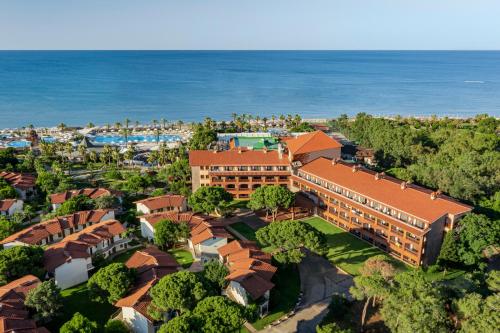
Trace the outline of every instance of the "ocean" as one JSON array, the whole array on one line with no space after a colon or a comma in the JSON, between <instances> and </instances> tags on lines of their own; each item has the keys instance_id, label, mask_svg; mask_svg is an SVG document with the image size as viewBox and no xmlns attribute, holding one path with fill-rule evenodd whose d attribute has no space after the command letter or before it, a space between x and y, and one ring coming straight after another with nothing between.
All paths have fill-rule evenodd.
<instances>
[{"instance_id":1,"label":"ocean","mask_svg":"<svg viewBox=\"0 0 500 333\"><path fill-rule=\"evenodd\" d=\"M230 119L232 113L245 113L263 116L298 113L304 118L328 118L343 114L354 115L362 111L375 115L429 116L434 114L440 116L466 117L481 113L500 116L500 51L263 51L0 51L0 127L51 126L64 122L68 125L102 124L119 122L128 117L133 121L147 122L164 118L170 121L199 121L208 116L217 119Z\"/></svg>"}]
</instances>

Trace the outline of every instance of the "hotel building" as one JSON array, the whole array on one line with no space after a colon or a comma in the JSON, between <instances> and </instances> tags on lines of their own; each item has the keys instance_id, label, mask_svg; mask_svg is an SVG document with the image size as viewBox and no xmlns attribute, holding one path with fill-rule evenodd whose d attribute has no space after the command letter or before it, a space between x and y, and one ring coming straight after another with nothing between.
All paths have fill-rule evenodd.
<instances>
[{"instance_id":1,"label":"hotel building","mask_svg":"<svg viewBox=\"0 0 500 333\"><path fill-rule=\"evenodd\" d=\"M292 190L299 191L309 197L316 204L316 214L341 228L386 251L395 257L413 266L428 265L434 263L439 253L445 231L452 229L457 220L473 208L441 194L358 166L324 158L319 158L297 169L292 177Z\"/></svg>"}]
</instances>

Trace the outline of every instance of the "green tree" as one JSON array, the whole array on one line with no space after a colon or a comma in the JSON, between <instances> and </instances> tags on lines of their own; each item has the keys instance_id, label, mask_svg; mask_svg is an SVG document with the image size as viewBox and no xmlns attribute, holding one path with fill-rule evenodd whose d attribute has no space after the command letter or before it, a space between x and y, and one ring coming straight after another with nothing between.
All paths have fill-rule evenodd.
<instances>
[{"instance_id":1,"label":"green tree","mask_svg":"<svg viewBox=\"0 0 500 333\"><path fill-rule=\"evenodd\" d=\"M194 127L194 132L190 140L189 145L189 150L204 150L208 149L209 145L217 140L217 135L215 131L209 127L200 124Z\"/></svg>"},{"instance_id":2,"label":"green tree","mask_svg":"<svg viewBox=\"0 0 500 333\"><path fill-rule=\"evenodd\" d=\"M212 260L204 264L203 269L201 273L204 281L207 287L206 289L214 291L217 294L219 294L226 284L225 278L230 273L226 266L222 264L216 260Z\"/></svg>"},{"instance_id":3,"label":"green tree","mask_svg":"<svg viewBox=\"0 0 500 333\"><path fill-rule=\"evenodd\" d=\"M467 333L486 332L493 332L500 327L500 313L498 310L498 305L500 301L500 294L498 293L483 299L482 296L476 293L466 294L464 297L454 301L453 306L459 321L459 332Z\"/></svg>"},{"instance_id":4,"label":"green tree","mask_svg":"<svg viewBox=\"0 0 500 333\"><path fill-rule=\"evenodd\" d=\"M412 270L410 271L398 274L395 278L395 284L391 291L384 299L381 311L382 317L386 326L394 333L421 332L432 333L449 332L449 326L448 317L445 307L445 302L438 289L432 283L428 282L421 271Z\"/></svg>"},{"instance_id":5,"label":"green tree","mask_svg":"<svg viewBox=\"0 0 500 333\"><path fill-rule=\"evenodd\" d=\"M25 300L25 306L35 309L35 319L39 321L48 321L60 315L63 304L63 300L60 292L60 288L56 285L54 280L53 279L45 281L35 288L29 291Z\"/></svg>"},{"instance_id":6,"label":"green tree","mask_svg":"<svg viewBox=\"0 0 500 333\"><path fill-rule=\"evenodd\" d=\"M150 293L152 300L152 304L160 310L165 311L173 310L183 312L193 309L197 302L201 300L206 295L206 291L199 277L194 273L187 271L180 271L163 277L158 283L151 288Z\"/></svg>"},{"instance_id":7,"label":"green tree","mask_svg":"<svg viewBox=\"0 0 500 333\"><path fill-rule=\"evenodd\" d=\"M107 333L130 333L131 331L130 329L123 321L115 319L116 320L108 320L104 328L104 332Z\"/></svg>"},{"instance_id":8,"label":"green tree","mask_svg":"<svg viewBox=\"0 0 500 333\"><path fill-rule=\"evenodd\" d=\"M191 185L190 187L191 177L191 169L187 158L180 158L167 167L166 172L167 179L169 183L169 188L171 192L178 194L185 195L189 195L191 191Z\"/></svg>"},{"instance_id":9,"label":"green tree","mask_svg":"<svg viewBox=\"0 0 500 333\"><path fill-rule=\"evenodd\" d=\"M458 254L457 245L455 237L455 231L450 231L445 234L443 242L441 248L440 253L438 257L437 262L439 266L447 268L455 265L460 262L460 258Z\"/></svg>"},{"instance_id":10,"label":"green tree","mask_svg":"<svg viewBox=\"0 0 500 333\"><path fill-rule=\"evenodd\" d=\"M365 304L363 308L361 320L361 326L364 327L368 305L372 299L374 304L377 300L382 299L387 295L393 278L395 274L395 270L393 266L384 255L377 255L366 260L361 270L361 275L354 277L354 286L350 287L350 292L353 297L358 300L365 300Z\"/></svg>"},{"instance_id":11,"label":"green tree","mask_svg":"<svg viewBox=\"0 0 500 333\"><path fill-rule=\"evenodd\" d=\"M69 215L78 211L88 210L94 208L94 201L87 196L83 195L77 195L67 200L63 203L61 205L56 211L56 215L59 216Z\"/></svg>"},{"instance_id":12,"label":"green tree","mask_svg":"<svg viewBox=\"0 0 500 333\"><path fill-rule=\"evenodd\" d=\"M185 223L176 223L172 221L168 220L160 220L154 227L154 243L161 248L171 248L177 242L182 239L187 239L190 234L189 226Z\"/></svg>"},{"instance_id":13,"label":"green tree","mask_svg":"<svg viewBox=\"0 0 500 333\"><path fill-rule=\"evenodd\" d=\"M488 273L488 276L486 280L487 285L489 290L493 292L500 292L500 271L498 270L493 270Z\"/></svg>"},{"instance_id":14,"label":"green tree","mask_svg":"<svg viewBox=\"0 0 500 333\"><path fill-rule=\"evenodd\" d=\"M104 195L106 196L101 196L93 200L93 202L94 208L99 209L113 209L118 207L119 206L119 202L118 198L112 195Z\"/></svg>"},{"instance_id":15,"label":"green tree","mask_svg":"<svg viewBox=\"0 0 500 333\"><path fill-rule=\"evenodd\" d=\"M4 239L9 236L16 232L22 228L20 224L21 223L15 222L17 221L7 219L5 216L0 216L0 239Z\"/></svg>"},{"instance_id":16,"label":"green tree","mask_svg":"<svg viewBox=\"0 0 500 333\"><path fill-rule=\"evenodd\" d=\"M16 156L15 149L11 147L8 147L10 148L0 150L0 170L9 169L14 169L17 165L19 162Z\"/></svg>"},{"instance_id":17,"label":"green tree","mask_svg":"<svg viewBox=\"0 0 500 333\"><path fill-rule=\"evenodd\" d=\"M214 213L219 216L222 215L232 201L232 196L224 188L216 186L208 186L204 187L200 187L193 193L189 199L189 203L193 210L197 212L202 212L207 214Z\"/></svg>"},{"instance_id":18,"label":"green tree","mask_svg":"<svg viewBox=\"0 0 500 333\"><path fill-rule=\"evenodd\" d=\"M0 251L0 284L5 284L13 280L29 274L32 274L42 278L44 273L43 264L43 248L36 246L17 246Z\"/></svg>"},{"instance_id":19,"label":"green tree","mask_svg":"<svg viewBox=\"0 0 500 333\"><path fill-rule=\"evenodd\" d=\"M162 325L158 331L158 333L191 333L196 332L195 321L193 317L189 311L186 311L183 315L175 317L166 323Z\"/></svg>"},{"instance_id":20,"label":"green tree","mask_svg":"<svg viewBox=\"0 0 500 333\"><path fill-rule=\"evenodd\" d=\"M14 188L10 185L2 178L0 178L0 200L9 199L13 199L17 198L17 193Z\"/></svg>"},{"instance_id":21,"label":"green tree","mask_svg":"<svg viewBox=\"0 0 500 333\"><path fill-rule=\"evenodd\" d=\"M122 263L113 263L100 269L88 280L87 285L93 300L99 302L103 303L107 301L112 304L124 296L130 290L135 278L135 271L130 269Z\"/></svg>"},{"instance_id":22,"label":"green tree","mask_svg":"<svg viewBox=\"0 0 500 333\"><path fill-rule=\"evenodd\" d=\"M263 246L270 246L274 247L273 256L279 263L300 263L305 254L301 250L303 247L318 253L322 253L325 248L325 238L323 234L308 224L298 221L291 220L272 223L265 227L260 229L256 232L256 238Z\"/></svg>"},{"instance_id":23,"label":"green tree","mask_svg":"<svg viewBox=\"0 0 500 333\"><path fill-rule=\"evenodd\" d=\"M457 233L458 233L457 242L457 251L461 261L467 265L476 265L484 259L483 251L487 246L500 243L500 222L490 220L485 215L469 214L458 222Z\"/></svg>"},{"instance_id":24,"label":"green tree","mask_svg":"<svg viewBox=\"0 0 500 333\"><path fill-rule=\"evenodd\" d=\"M276 185L271 186L265 186L265 198L266 208L270 210L272 214L273 221L275 221L277 213L279 209L286 209L290 208L293 203L295 199L295 194L287 188L282 186Z\"/></svg>"},{"instance_id":25,"label":"green tree","mask_svg":"<svg viewBox=\"0 0 500 333\"><path fill-rule=\"evenodd\" d=\"M354 332L350 329L343 329L338 326L338 324L334 323L327 323L329 324L321 325L322 326L318 325L316 328L316 333L352 333Z\"/></svg>"},{"instance_id":26,"label":"green tree","mask_svg":"<svg viewBox=\"0 0 500 333\"><path fill-rule=\"evenodd\" d=\"M96 322L91 321L87 318L78 312L76 312L73 316L71 320L67 321L66 323L62 325L59 331L61 333L98 333L98 327Z\"/></svg>"},{"instance_id":27,"label":"green tree","mask_svg":"<svg viewBox=\"0 0 500 333\"><path fill-rule=\"evenodd\" d=\"M268 212L266 204L266 199L265 194L267 186L262 186L260 187L259 187L251 194L250 199L248 203L248 208L249 208L255 211L263 209L266 209L266 220L268 216Z\"/></svg>"}]
</instances>

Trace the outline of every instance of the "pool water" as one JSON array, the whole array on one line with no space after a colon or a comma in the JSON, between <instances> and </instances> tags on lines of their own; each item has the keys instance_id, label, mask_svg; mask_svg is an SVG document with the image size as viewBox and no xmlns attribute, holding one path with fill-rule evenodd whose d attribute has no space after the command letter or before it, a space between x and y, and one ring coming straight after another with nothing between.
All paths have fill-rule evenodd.
<instances>
[{"instance_id":1,"label":"pool water","mask_svg":"<svg viewBox=\"0 0 500 333\"><path fill-rule=\"evenodd\" d=\"M17 141L12 141L7 143L6 145L7 147L18 148L23 148L30 147L31 143L31 142L24 140L15 140Z\"/></svg>"},{"instance_id":2,"label":"pool water","mask_svg":"<svg viewBox=\"0 0 500 333\"><path fill-rule=\"evenodd\" d=\"M125 143L125 136L116 135L108 136L98 135L90 139L94 142L99 143ZM128 142L156 142L158 138L154 135L129 135L128 138ZM181 137L177 135L159 135L159 142L176 142L181 140Z\"/></svg>"}]
</instances>

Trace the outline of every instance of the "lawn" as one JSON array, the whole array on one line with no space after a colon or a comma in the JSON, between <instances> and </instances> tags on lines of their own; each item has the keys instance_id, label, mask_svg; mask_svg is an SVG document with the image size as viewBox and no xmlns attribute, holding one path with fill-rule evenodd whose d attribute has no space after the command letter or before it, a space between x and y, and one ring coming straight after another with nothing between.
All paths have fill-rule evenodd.
<instances>
[{"instance_id":1,"label":"lawn","mask_svg":"<svg viewBox=\"0 0 500 333\"><path fill-rule=\"evenodd\" d=\"M47 327L51 332L58 332L60 327L67 321L71 319L74 313L79 312L91 320L97 322L102 327L108 320L112 314L119 309L108 303L100 303L91 301L89 295L86 282L75 287L63 290L61 293L63 297L63 302L62 315L48 324Z\"/></svg>"},{"instance_id":2,"label":"lawn","mask_svg":"<svg viewBox=\"0 0 500 333\"><path fill-rule=\"evenodd\" d=\"M241 234L242 235L249 240L254 241L256 241L255 230L254 230L245 223L243 222L236 222L238 223L231 224L230 227Z\"/></svg>"},{"instance_id":3,"label":"lawn","mask_svg":"<svg viewBox=\"0 0 500 333\"><path fill-rule=\"evenodd\" d=\"M276 286L271 290L270 301L270 310L268 315L251 324L258 330L261 330L266 326L285 315L293 309L298 299L300 292L300 276L297 267L293 265L285 266L280 266L273 262L274 265L278 266L278 270L272 281Z\"/></svg>"},{"instance_id":4,"label":"lawn","mask_svg":"<svg viewBox=\"0 0 500 333\"><path fill-rule=\"evenodd\" d=\"M319 217L313 217L303 221L325 234L327 238L327 242L329 249L327 256L332 263L352 275L359 275L359 270L368 258L375 255L384 255L389 258L393 265L403 271L413 268L395 259L386 253L374 246L341 229ZM463 275L465 271L453 269L444 274L441 272L425 272L426 278L431 281L452 280Z\"/></svg>"},{"instance_id":5,"label":"lawn","mask_svg":"<svg viewBox=\"0 0 500 333\"><path fill-rule=\"evenodd\" d=\"M325 234L327 239L329 250L327 254L328 259L334 264L351 275L359 275L359 271L365 261L369 258L376 255L385 255L389 258L399 267L404 269L405 265L398 262L381 250L363 241L351 234L318 217L312 217L304 221Z\"/></svg>"},{"instance_id":6,"label":"lawn","mask_svg":"<svg viewBox=\"0 0 500 333\"><path fill-rule=\"evenodd\" d=\"M249 200L239 199L234 199L229 205L229 207L236 209L246 209L248 204Z\"/></svg>"},{"instance_id":7,"label":"lawn","mask_svg":"<svg viewBox=\"0 0 500 333\"><path fill-rule=\"evenodd\" d=\"M176 260L182 267L186 269L190 267L194 260L192 255L190 251L183 249L173 249L168 251L168 252L174 256Z\"/></svg>"}]
</instances>

